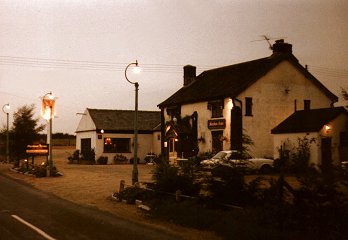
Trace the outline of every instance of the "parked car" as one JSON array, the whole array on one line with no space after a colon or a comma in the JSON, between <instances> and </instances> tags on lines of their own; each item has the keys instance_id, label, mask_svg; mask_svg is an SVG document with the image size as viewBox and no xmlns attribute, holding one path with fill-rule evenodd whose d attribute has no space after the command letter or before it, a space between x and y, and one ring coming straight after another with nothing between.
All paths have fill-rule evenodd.
<instances>
[{"instance_id":1,"label":"parked car","mask_svg":"<svg viewBox=\"0 0 348 240\"><path fill-rule=\"evenodd\" d=\"M201 163L202 166L208 168L216 168L217 166L232 167L236 167L241 168L247 171L252 171L264 173L267 173L271 171L273 167L274 161L273 159L259 158L254 158L244 159L240 158L240 154L238 154L238 151L228 150L224 150L226 151L221 151L219 152L214 156L210 159L204 160Z\"/></svg>"},{"instance_id":2,"label":"parked car","mask_svg":"<svg viewBox=\"0 0 348 240\"><path fill-rule=\"evenodd\" d=\"M201 165L209 167L224 163L228 162L228 161L231 157L233 154L237 154L239 152L235 151L228 150L224 151L221 151L219 152L210 159L208 159L201 161Z\"/></svg>"}]
</instances>

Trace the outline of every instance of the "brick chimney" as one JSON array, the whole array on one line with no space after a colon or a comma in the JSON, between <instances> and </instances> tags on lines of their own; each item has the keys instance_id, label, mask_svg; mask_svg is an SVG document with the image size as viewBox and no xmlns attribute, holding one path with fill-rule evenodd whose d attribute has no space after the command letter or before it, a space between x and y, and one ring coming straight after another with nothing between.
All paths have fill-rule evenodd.
<instances>
[{"instance_id":1,"label":"brick chimney","mask_svg":"<svg viewBox=\"0 0 348 240\"><path fill-rule=\"evenodd\" d=\"M279 39L278 41L277 39L273 45L272 50L273 48L273 53L292 53L292 45L288 43L286 43L285 44L284 39Z\"/></svg>"},{"instance_id":2,"label":"brick chimney","mask_svg":"<svg viewBox=\"0 0 348 240\"><path fill-rule=\"evenodd\" d=\"M191 65L187 65L183 67L184 75L184 84L182 85L186 86L193 82L196 78L196 67Z\"/></svg>"}]
</instances>

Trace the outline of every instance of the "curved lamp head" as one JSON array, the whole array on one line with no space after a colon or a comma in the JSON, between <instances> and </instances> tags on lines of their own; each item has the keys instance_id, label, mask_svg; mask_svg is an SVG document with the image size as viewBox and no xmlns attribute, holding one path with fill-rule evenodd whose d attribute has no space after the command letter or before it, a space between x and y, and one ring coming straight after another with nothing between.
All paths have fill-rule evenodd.
<instances>
[{"instance_id":1,"label":"curved lamp head","mask_svg":"<svg viewBox=\"0 0 348 240\"><path fill-rule=\"evenodd\" d=\"M10 106L10 104L8 103L6 104L2 107L2 111L7 114L9 114Z\"/></svg>"},{"instance_id":2,"label":"curved lamp head","mask_svg":"<svg viewBox=\"0 0 348 240\"><path fill-rule=\"evenodd\" d=\"M135 62L128 64L125 70L125 77L128 82L132 84L136 84L136 82L133 82L128 79L127 75L127 71L130 66L134 65L133 72L133 73L138 74L141 72L141 67L140 69L137 59Z\"/></svg>"}]
</instances>

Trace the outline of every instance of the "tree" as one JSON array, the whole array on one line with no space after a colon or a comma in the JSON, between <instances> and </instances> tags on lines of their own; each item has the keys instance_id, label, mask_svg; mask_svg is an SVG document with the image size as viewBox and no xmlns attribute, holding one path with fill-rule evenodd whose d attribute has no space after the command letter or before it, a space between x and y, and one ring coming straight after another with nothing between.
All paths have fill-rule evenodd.
<instances>
[{"instance_id":1,"label":"tree","mask_svg":"<svg viewBox=\"0 0 348 240\"><path fill-rule=\"evenodd\" d=\"M21 107L14 113L13 118L14 118L13 125L11 129L11 133L13 141L11 145L12 150L11 152L15 160L26 157L26 147L28 144L32 144L40 139L40 131L44 130L45 126L39 124L39 118L34 118L34 109L35 107L33 103L32 105L25 105Z\"/></svg>"}]
</instances>

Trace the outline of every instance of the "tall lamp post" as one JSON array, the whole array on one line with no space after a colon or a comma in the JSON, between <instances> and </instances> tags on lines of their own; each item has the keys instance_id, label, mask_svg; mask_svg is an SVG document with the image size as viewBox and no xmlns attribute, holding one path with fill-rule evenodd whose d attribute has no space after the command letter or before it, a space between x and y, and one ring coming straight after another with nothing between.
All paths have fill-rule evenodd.
<instances>
[{"instance_id":1,"label":"tall lamp post","mask_svg":"<svg viewBox=\"0 0 348 240\"><path fill-rule=\"evenodd\" d=\"M5 104L2 108L3 112L7 115L7 119L6 132L6 160L9 164L9 116L10 104L9 103Z\"/></svg>"},{"instance_id":2,"label":"tall lamp post","mask_svg":"<svg viewBox=\"0 0 348 240\"><path fill-rule=\"evenodd\" d=\"M53 167L52 148L52 119L54 118L55 110L54 111L55 103L55 98L52 93L53 92L48 92L50 93L46 93L42 99L42 101L41 114L44 119L49 120L49 127L48 142L49 146L48 161L48 176L50 176Z\"/></svg>"},{"instance_id":3,"label":"tall lamp post","mask_svg":"<svg viewBox=\"0 0 348 240\"><path fill-rule=\"evenodd\" d=\"M138 66L138 62L136 59L136 62L128 64L126 68L125 69L125 77L128 82L135 86L135 108L134 127L134 158L133 162L132 179L132 183L133 185L138 182L138 173L137 162L138 156L137 158L138 144L138 93L139 83L130 81L127 76L127 71L129 67L134 65L134 71L135 73L139 73L140 71L140 67Z\"/></svg>"}]
</instances>

